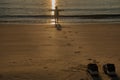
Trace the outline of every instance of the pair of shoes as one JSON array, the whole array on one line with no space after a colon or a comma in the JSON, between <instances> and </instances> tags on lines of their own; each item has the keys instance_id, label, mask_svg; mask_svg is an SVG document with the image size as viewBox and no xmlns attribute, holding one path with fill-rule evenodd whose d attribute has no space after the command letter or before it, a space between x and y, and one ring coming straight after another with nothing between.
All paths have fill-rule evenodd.
<instances>
[{"instance_id":1,"label":"pair of shoes","mask_svg":"<svg viewBox=\"0 0 120 80\"><path fill-rule=\"evenodd\" d=\"M104 63L103 68L104 73L110 76L112 76L116 75L115 65L113 64L107 63L109 64L105 64ZM93 64L91 63L87 65L87 72L93 76L99 75L99 72L97 64Z\"/></svg>"}]
</instances>

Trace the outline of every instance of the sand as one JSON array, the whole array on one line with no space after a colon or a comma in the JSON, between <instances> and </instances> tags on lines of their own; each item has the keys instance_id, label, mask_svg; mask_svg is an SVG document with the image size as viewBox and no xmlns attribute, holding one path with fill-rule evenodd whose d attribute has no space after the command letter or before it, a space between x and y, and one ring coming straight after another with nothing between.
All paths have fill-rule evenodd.
<instances>
[{"instance_id":1,"label":"sand","mask_svg":"<svg viewBox=\"0 0 120 80\"><path fill-rule=\"evenodd\" d=\"M62 27L61 30L57 30L54 25L38 25L8 24L0 24L0 80L90 80L90 78L86 72L86 65L89 63L94 63L98 64L99 68L100 75L103 80L109 80L109 78L111 78L104 74L103 70L102 69L102 65L106 63L114 63L116 67L118 76L120 75L120 24L110 23L112 24L99 23L95 23L97 24L87 24L71 25L67 25L61 24Z\"/></svg>"}]
</instances>

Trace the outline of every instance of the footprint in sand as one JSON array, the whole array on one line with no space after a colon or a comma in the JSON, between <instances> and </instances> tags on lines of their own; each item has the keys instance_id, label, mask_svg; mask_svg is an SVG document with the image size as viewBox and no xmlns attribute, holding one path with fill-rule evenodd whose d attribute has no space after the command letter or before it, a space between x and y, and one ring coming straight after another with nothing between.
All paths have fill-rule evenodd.
<instances>
[{"instance_id":1,"label":"footprint in sand","mask_svg":"<svg viewBox=\"0 0 120 80\"><path fill-rule=\"evenodd\" d=\"M79 32L74 32L77 34Z\"/></svg>"},{"instance_id":2,"label":"footprint in sand","mask_svg":"<svg viewBox=\"0 0 120 80\"><path fill-rule=\"evenodd\" d=\"M30 59L27 59L31 61L32 61L31 57Z\"/></svg>"},{"instance_id":3,"label":"footprint in sand","mask_svg":"<svg viewBox=\"0 0 120 80\"><path fill-rule=\"evenodd\" d=\"M65 30L63 33L64 34L66 34Z\"/></svg>"},{"instance_id":4,"label":"footprint in sand","mask_svg":"<svg viewBox=\"0 0 120 80\"><path fill-rule=\"evenodd\" d=\"M70 40L73 41L74 41L74 39Z\"/></svg>"},{"instance_id":5,"label":"footprint in sand","mask_svg":"<svg viewBox=\"0 0 120 80\"><path fill-rule=\"evenodd\" d=\"M65 36L66 39L69 37Z\"/></svg>"},{"instance_id":6,"label":"footprint in sand","mask_svg":"<svg viewBox=\"0 0 120 80\"><path fill-rule=\"evenodd\" d=\"M67 43L67 46L72 46L72 44L71 43Z\"/></svg>"},{"instance_id":7,"label":"footprint in sand","mask_svg":"<svg viewBox=\"0 0 120 80\"><path fill-rule=\"evenodd\" d=\"M48 67L43 67L44 70L48 71Z\"/></svg>"},{"instance_id":8,"label":"footprint in sand","mask_svg":"<svg viewBox=\"0 0 120 80\"><path fill-rule=\"evenodd\" d=\"M70 36L72 37L74 35L71 34Z\"/></svg>"},{"instance_id":9,"label":"footprint in sand","mask_svg":"<svg viewBox=\"0 0 120 80\"><path fill-rule=\"evenodd\" d=\"M50 35L48 38L52 38Z\"/></svg>"},{"instance_id":10,"label":"footprint in sand","mask_svg":"<svg viewBox=\"0 0 120 80\"><path fill-rule=\"evenodd\" d=\"M87 60L91 61L93 59L90 58Z\"/></svg>"},{"instance_id":11,"label":"footprint in sand","mask_svg":"<svg viewBox=\"0 0 120 80\"><path fill-rule=\"evenodd\" d=\"M82 51L76 51L73 53L78 54Z\"/></svg>"},{"instance_id":12,"label":"footprint in sand","mask_svg":"<svg viewBox=\"0 0 120 80\"><path fill-rule=\"evenodd\" d=\"M12 61L8 63L14 64L18 63L16 61Z\"/></svg>"},{"instance_id":13,"label":"footprint in sand","mask_svg":"<svg viewBox=\"0 0 120 80\"><path fill-rule=\"evenodd\" d=\"M70 33L73 31L68 31Z\"/></svg>"},{"instance_id":14,"label":"footprint in sand","mask_svg":"<svg viewBox=\"0 0 120 80\"><path fill-rule=\"evenodd\" d=\"M77 48L81 49L79 48L84 48L80 46Z\"/></svg>"}]
</instances>

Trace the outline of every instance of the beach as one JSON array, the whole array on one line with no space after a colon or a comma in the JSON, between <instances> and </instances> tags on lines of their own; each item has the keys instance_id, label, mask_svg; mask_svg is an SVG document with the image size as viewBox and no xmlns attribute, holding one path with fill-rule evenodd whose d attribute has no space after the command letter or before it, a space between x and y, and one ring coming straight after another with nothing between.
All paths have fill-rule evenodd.
<instances>
[{"instance_id":1,"label":"beach","mask_svg":"<svg viewBox=\"0 0 120 80\"><path fill-rule=\"evenodd\" d=\"M32 24L34 25L22 24L0 24L0 80L89 80L89 78L86 71L87 64L91 63L95 63L98 65L101 78L104 80L109 80L109 76L105 75L102 69L103 64L107 63L111 63L115 64L118 77L120 74L120 24L118 23L83 23L79 24L73 25L66 24L68 25L61 24L61 30L57 30L54 24L44 25L40 24L38 25Z\"/></svg>"}]
</instances>

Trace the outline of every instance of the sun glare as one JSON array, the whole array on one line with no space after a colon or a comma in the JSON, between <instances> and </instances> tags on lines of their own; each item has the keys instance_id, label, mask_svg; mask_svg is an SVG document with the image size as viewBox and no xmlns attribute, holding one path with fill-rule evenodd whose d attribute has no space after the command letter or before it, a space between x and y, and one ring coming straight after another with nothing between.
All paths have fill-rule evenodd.
<instances>
[{"instance_id":1,"label":"sun glare","mask_svg":"<svg viewBox=\"0 0 120 80\"><path fill-rule=\"evenodd\" d=\"M51 9L54 10L55 10L56 2L56 0L51 0ZM51 24L55 24L55 19L51 19ZM51 11L51 15L54 15L54 11Z\"/></svg>"},{"instance_id":2,"label":"sun glare","mask_svg":"<svg viewBox=\"0 0 120 80\"><path fill-rule=\"evenodd\" d=\"M56 4L56 0L52 0L51 2L51 6L52 10L56 9L55 8ZM54 11L51 12L53 13L50 14L54 15Z\"/></svg>"}]
</instances>

